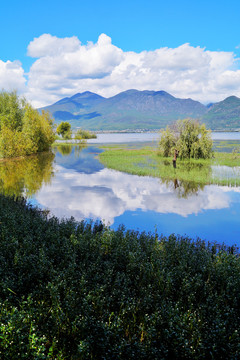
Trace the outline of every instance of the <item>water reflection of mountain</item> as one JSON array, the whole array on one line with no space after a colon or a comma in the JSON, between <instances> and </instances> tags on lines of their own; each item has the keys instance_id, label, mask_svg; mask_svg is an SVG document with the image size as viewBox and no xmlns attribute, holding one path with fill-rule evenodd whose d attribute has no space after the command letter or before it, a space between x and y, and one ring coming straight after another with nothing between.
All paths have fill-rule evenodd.
<instances>
[{"instance_id":1,"label":"water reflection of mountain","mask_svg":"<svg viewBox=\"0 0 240 360\"><path fill-rule=\"evenodd\" d=\"M30 197L40 190L43 184L50 185L53 174L53 167L54 153L49 152L18 159L12 159L0 162L0 190L2 194L13 196L23 196Z\"/></svg>"},{"instance_id":2,"label":"water reflection of mountain","mask_svg":"<svg viewBox=\"0 0 240 360\"><path fill-rule=\"evenodd\" d=\"M59 146L54 149L56 163L67 169L73 169L78 172L87 174L91 174L100 171L105 167L96 159L96 155L103 151L94 147L75 146L67 145L62 145L64 146Z\"/></svg>"}]
</instances>

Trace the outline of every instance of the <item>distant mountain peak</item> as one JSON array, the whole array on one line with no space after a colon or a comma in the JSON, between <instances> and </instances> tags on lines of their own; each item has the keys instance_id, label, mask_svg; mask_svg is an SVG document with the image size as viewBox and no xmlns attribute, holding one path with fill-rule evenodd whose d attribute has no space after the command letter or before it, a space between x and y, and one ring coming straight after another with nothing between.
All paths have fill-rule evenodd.
<instances>
[{"instance_id":1,"label":"distant mountain peak","mask_svg":"<svg viewBox=\"0 0 240 360\"><path fill-rule=\"evenodd\" d=\"M232 101L230 100L240 101L240 98L236 96L233 95L228 97L224 100L222 101Z\"/></svg>"},{"instance_id":2,"label":"distant mountain peak","mask_svg":"<svg viewBox=\"0 0 240 360\"><path fill-rule=\"evenodd\" d=\"M130 89L125 91L123 91L118 94L114 95L117 96L121 94L125 94L130 95L138 94L151 95L149 96L156 95L169 96L174 97L168 93L167 92L162 90L158 91L150 90L142 90Z\"/></svg>"},{"instance_id":3,"label":"distant mountain peak","mask_svg":"<svg viewBox=\"0 0 240 360\"><path fill-rule=\"evenodd\" d=\"M72 96L70 99L73 100L83 98L81 99L88 98L97 98L101 99L100 98L104 99L104 97L102 97L102 96L95 93L88 91L86 91L82 93L78 93Z\"/></svg>"}]
</instances>

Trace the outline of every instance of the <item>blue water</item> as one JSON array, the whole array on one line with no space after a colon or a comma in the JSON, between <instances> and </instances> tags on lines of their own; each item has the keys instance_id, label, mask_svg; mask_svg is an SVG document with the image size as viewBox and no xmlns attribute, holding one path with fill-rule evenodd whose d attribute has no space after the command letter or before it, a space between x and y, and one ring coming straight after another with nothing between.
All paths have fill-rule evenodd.
<instances>
[{"instance_id":1,"label":"blue water","mask_svg":"<svg viewBox=\"0 0 240 360\"><path fill-rule=\"evenodd\" d=\"M176 189L173 182L165 183L157 178L134 176L105 168L98 160L97 155L100 150L96 147L88 147L79 152L72 148L70 155L63 155L55 149L56 153L54 168L54 174L50 183L44 184L41 188L32 198L32 202L44 208L50 209L51 213L60 217L68 217L73 216L78 220L87 219L102 220L115 230L122 223L129 229L151 232L155 231L166 236L172 233L189 236L193 238L199 237L208 241L214 241L231 245L235 244L240 245L240 187L233 187L209 185L181 197L181 187Z\"/></svg>"}]
</instances>

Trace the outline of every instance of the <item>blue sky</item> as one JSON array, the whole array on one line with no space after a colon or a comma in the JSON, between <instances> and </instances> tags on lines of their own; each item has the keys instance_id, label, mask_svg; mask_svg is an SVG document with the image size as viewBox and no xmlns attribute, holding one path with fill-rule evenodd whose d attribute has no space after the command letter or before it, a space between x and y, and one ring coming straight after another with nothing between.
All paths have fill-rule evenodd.
<instances>
[{"instance_id":1,"label":"blue sky","mask_svg":"<svg viewBox=\"0 0 240 360\"><path fill-rule=\"evenodd\" d=\"M58 100L61 96L74 94L75 90L89 90L101 92L105 97L126 89L129 86L141 89L151 86L153 90L157 89L162 85L164 90L171 92L176 96L183 97L191 97L204 102L220 100L230 94L240 95L239 72L239 63L237 59L240 55L240 28L239 24L240 2L236 0L222 1L204 0L197 2L187 0L177 1L146 0L99 1L94 0L84 1L69 0L64 2L52 0L33 1L29 0L21 1L14 0L1 4L0 23L0 59L2 66L0 70L0 81L7 89L14 86L13 78L8 84L7 79L10 69L6 70L5 63L17 65L16 61L21 61L18 65L19 77L15 87L21 93L26 94L32 102L38 104ZM122 58L115 59L109 69L110 60L106 58L106 73L102 71L104 63L99 72L88 69L87 73L76 72L75 86L70 87L67 78L69 74L66 70L64 77L53 83L54 74L40 69L40 62L47 67L48 52L46 46L44 53L29 52L28 47L33 40L39 38L44 34L49 34L54 38L47 44L51 44L53 39L67 39L77 38L82 46L86 46L90 42L97 44L100 35L104 34L111 39L111 44L122 52ZM195 88L191 91L191 74L194 70L194 59L203 56L209 56L209 64L216 52L220 57L214 62L220 64L220 72L212 77L223 75L216 84L208 77L199 89ZM175 73L165 65L161 65L157 72L153 73L153 69L162 58L162 54L158 53L158 60L150 61L148 55L152 56L154 51L165 48L170 49L180 49L178 70L174 64ZM124 55L128 56L128 65L121 72L124 76L124 87L114 85L114 81L120 81L119 72L119 66L122 62ZM140 64L137 56L130 61L129 52L136 54L144 53L148 57ZM186 68L184 64L189 62L187 53L195 51L195 55L191 57L193 65L188 65L188 76L186 76ZM36 80L43 72L51 85L47 86ZM153 80L147 81L147 72L162 80L154 85ZM198 78L193 79L194 84L204 77L204 67ZM171 87L168 83L173 82L174 75L180 80ZM58 72L62 72L56 56L51 54L58 65ZM144 79L138 80L139 71L145 74ZM135 67L137 71L130 73L125 70ZM30 68L36 63L37 72ZM180 48L185 44L189 44L189 48ZM202 50L201 54L196 53L198 48ZM212 68L207 68L206 73L211 72ZM78 52L74 46L75 58ZM99 57L101 51L93 56ZM125 82L128 77L132 81ZM41 91L37 91L37 83ZM197 73L200 67L195 67ZM236 72L230 74L225 71ZM206 67L206 58L205 65L197 64ZM57 46L61 46L60 41Z\"/></svg>"}]
</instances>

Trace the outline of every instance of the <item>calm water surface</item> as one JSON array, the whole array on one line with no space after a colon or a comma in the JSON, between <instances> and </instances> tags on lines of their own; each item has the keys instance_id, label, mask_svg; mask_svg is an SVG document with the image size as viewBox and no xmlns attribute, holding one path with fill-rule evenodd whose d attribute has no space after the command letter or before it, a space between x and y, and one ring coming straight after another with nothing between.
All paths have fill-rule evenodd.
<instances>
[{"instance_id":1,"label":"calm water surface","mask_svg":"<svg viewBox=\"0 0 240 360\"><path fill-rule=\"evenodd\" d=\"M148 132L150 133L109 133L97 134L97 139L92 139L88 140L89 145L90 144L111 143L118 143L141 142L155 142L160 139L159 138L160 136L158 132L154 133ZM213 140L240 140L240 132L212 132L212 136Z\"/></svg>"},{"instance_id":2,"label":"calm water surface","mask_svg":"<svg viewBox=\"0 0 240 360\"><path fill-rule=\"evenodd\" d=\"M59 217L67 217L74 216L77 220L88 219L101 219L115 230L120 224L124 224L127 228L154 232L155 228L159 234L168 235L172 233L189 236L194 238L199 237L207 240L230 245L235 244L240 245L240 187L233 187L210 185L201 187L184 185L177 181L164 182L160 179L130 175L105 168L98 160L97 156L101 150L97 146L92 145L85 148L67 146L54 149L55 156L46 154L19 161L11 161L0 164L0 183L1 191L8 194L25 194L33 204L49 209L51 213ZM214 172L220 172L219 168L215 168Z\"/></svg>"}]
</instances>

